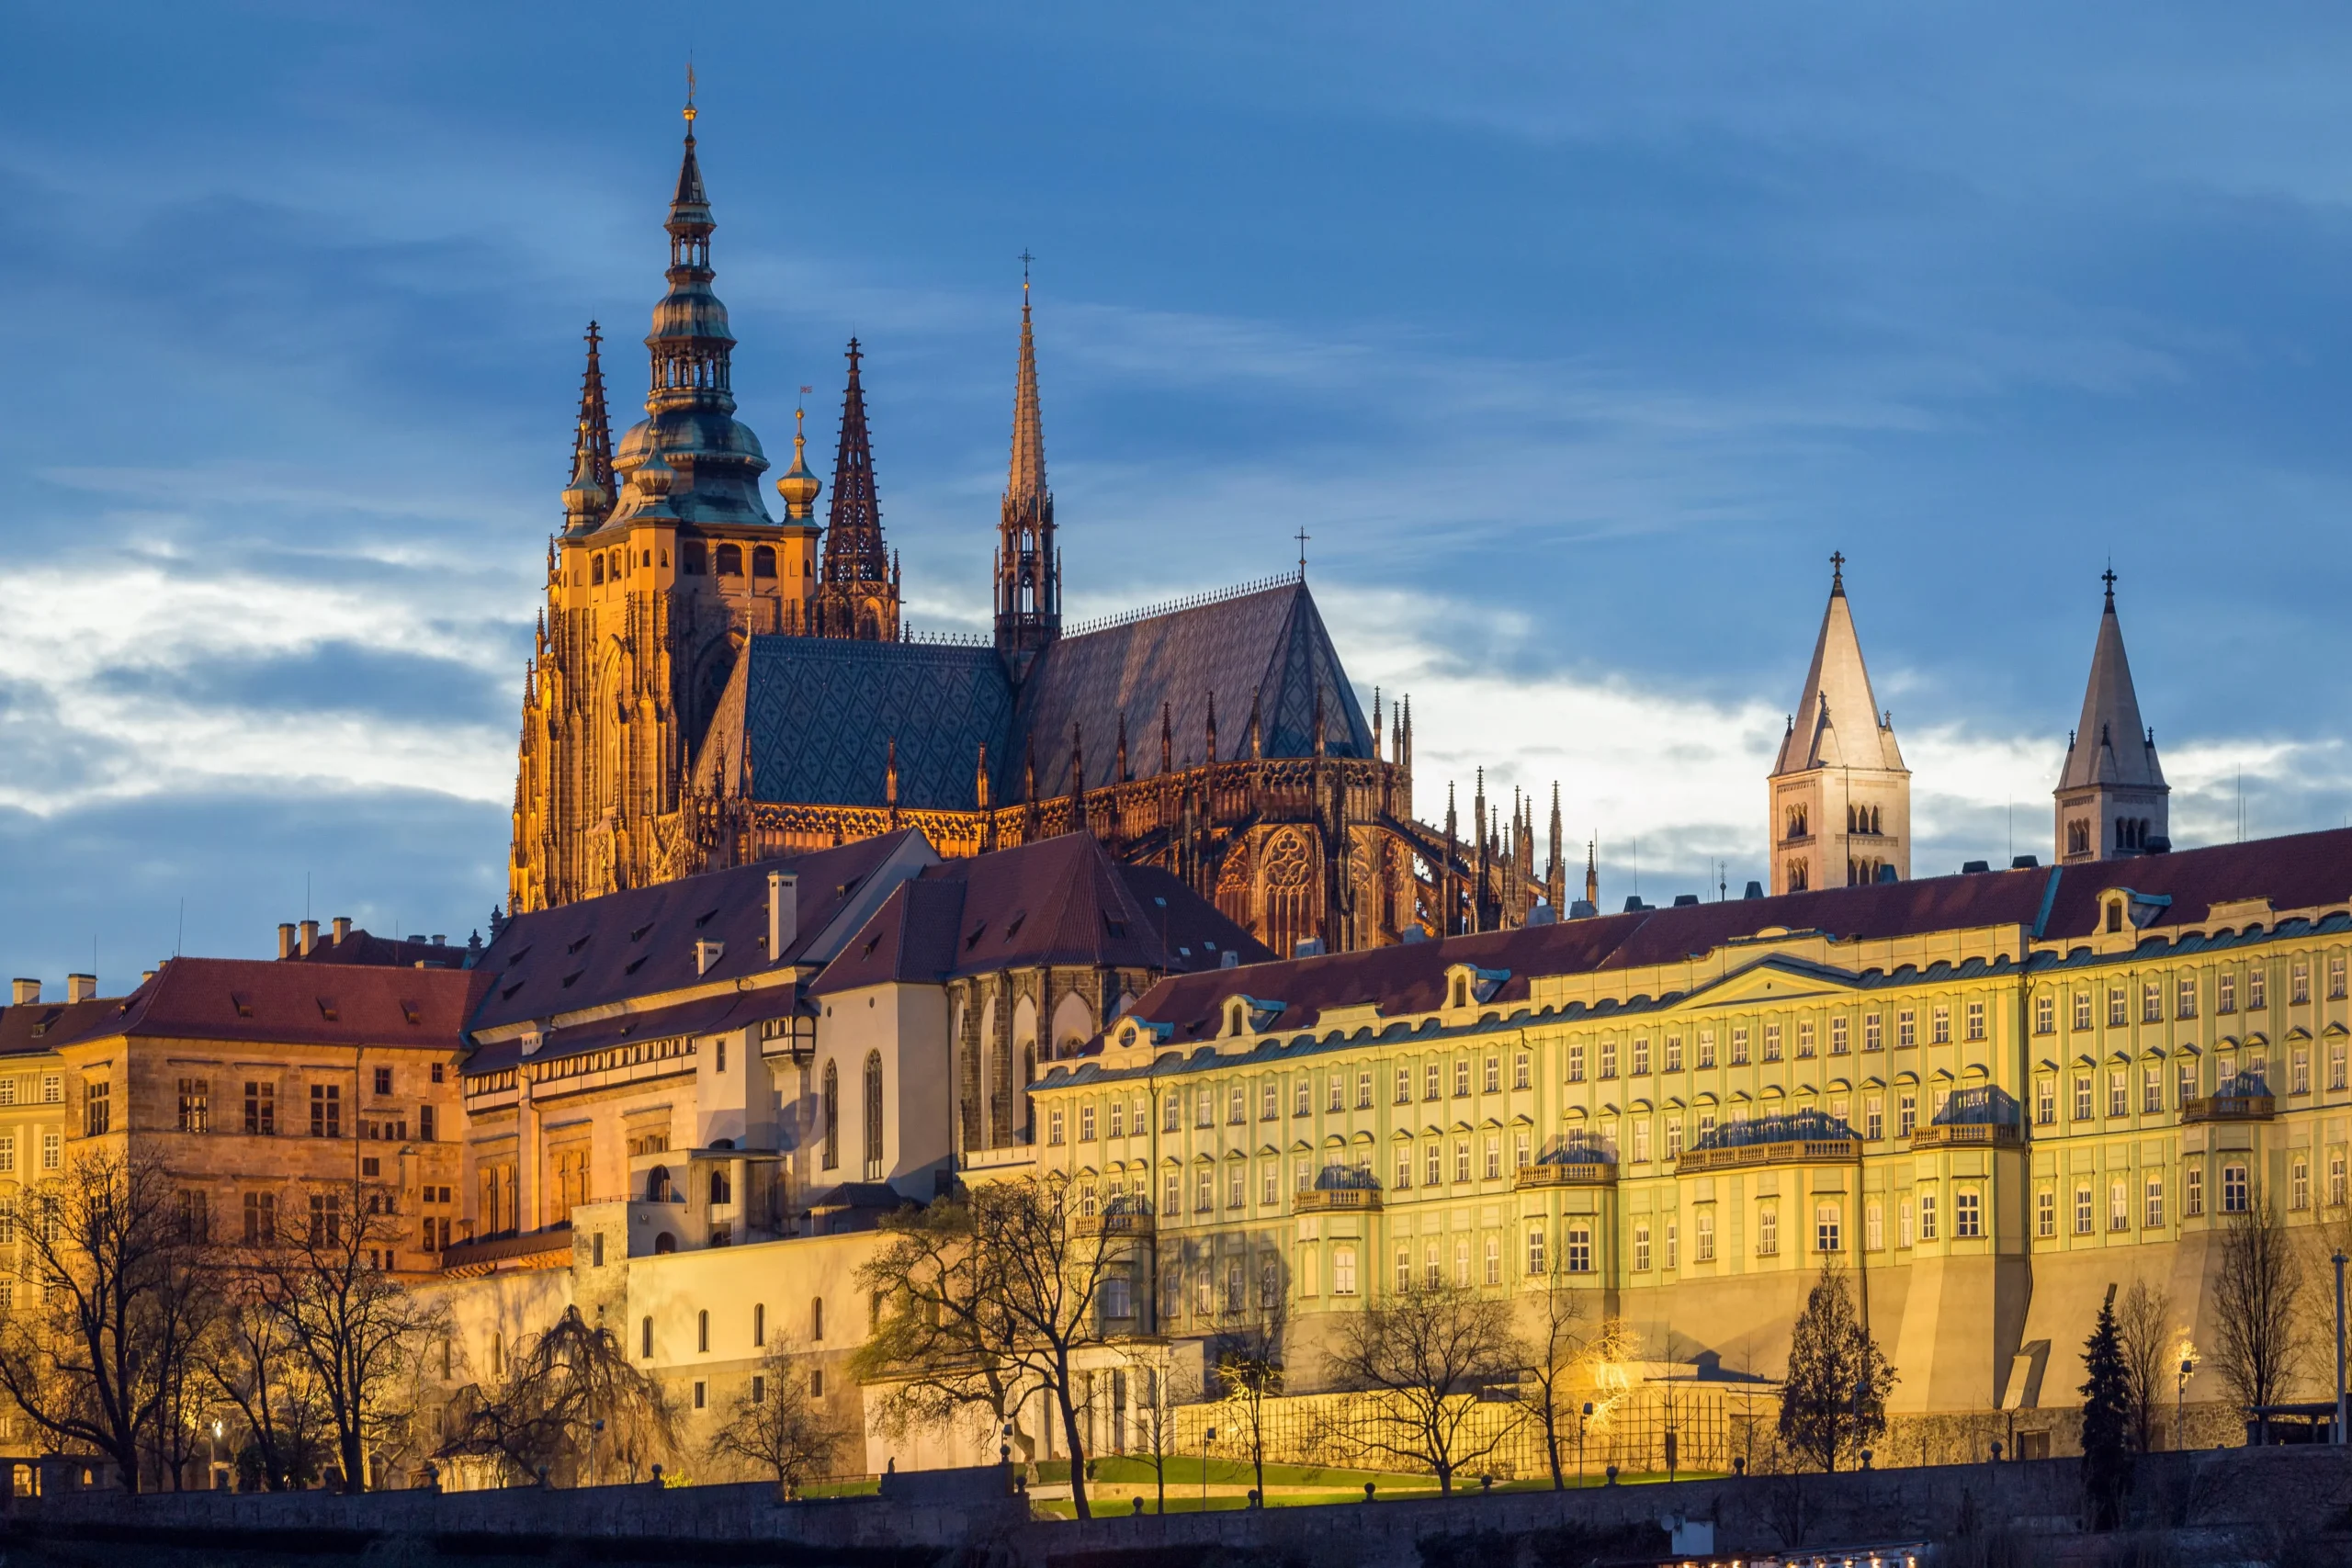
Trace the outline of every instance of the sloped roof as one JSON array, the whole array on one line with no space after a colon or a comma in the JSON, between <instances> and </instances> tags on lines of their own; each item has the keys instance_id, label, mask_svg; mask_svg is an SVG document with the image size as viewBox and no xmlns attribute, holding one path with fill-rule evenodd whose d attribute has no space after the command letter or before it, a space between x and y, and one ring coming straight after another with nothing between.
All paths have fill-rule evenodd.
<instances>
[{"instance_id":1,"label":"sloped roof","mask_svg":"<svg viewBox=\"0 0 2352 1568\"><path fill-rule=\"evenodd\" d=\"M1891 726L1883 725L1840 578L1834 583L1800 700L1772 771L1774 776L1826 765L1900 771L1905 767Z\"/></svg>"},{"instance_id":2,"label":"sloped roof","mask_svg":"<svg viewBox=\"0 0 2352 1568\"><path fill-rule=\"evenodd\" d=\"M469 952L466 946L379 937L356 927L339 942L324 931L307 955L297 950L285 955L284 962L412 967L415 966L464 968Z\"/></svg>"},{"instance_id":3,"label":"sloped roof","mask_svg":"<svg viewBox=\"0 0 2352 1568\"><path fill-rule=\"evenodd\" d=\"M1532 976L1608 972L1673 964L1770 929L1822 931L1838 940L1881 939L1943 931L2013 927L2049 943L2090 937L2100 927L2099 894L2116 886L2170 899L2160 923L2163 927L2200 926L2217 903L2266 897L2278 909L2307 908L2352 899L2352 829L2335 830L2081 865L1990 872L1653 909L1220 971L1173 976L1156 986L1136 1007L1136 1016L1172 1026L1175 1043L1214 1035L1224 1000L1239 994L1283 1006L1267 1032L1309 1028L1322 1010L1375 1001L1389 1015L1433 1011L1442 1001L1445 970L1457 963L1510 975L1488 1001L1504 1011L1527 1002Z\"/></svg>"},{"instance_id":4,"label":"sloped roof","mask_svg":"<svg viewBox=\"0 0 2352 1568\"><path fill-rule=\"evenodd\" d=\"M933 865L896 890L809 988L813 994L830 994L888 981L935 984L956 976L1040 964L1114 965L1169 971L1216 966L1228 950L1249 964L1271 957L1272 953L1177 879L1155 869L1122 866L1089 834L1068 834L1008 850Z\"/></svg>"},{"instance_id":5,"label":"sloped roof","mask_svg":"<svg viewBox=\"0 0 2352 1568\"><path fill-rule=\"evenodd\" d=\"M792 857L775 859L582 900L511 919L471 973L485 978L485 989L469 1027L480 1031L767 971L767 876L775 870L797 874L796 936L781 957L797 960L853 904L869 879L918 835L908 830ZM695 942L721 942L725 951L705 975L695 972Z\"/></svg>"},{"instance_id":6,"label":"sloped roof","mask_svg":"<svg viewBox=\"0 0 2352 1568\"><path fill-rule=\"evenodd\" d=\"M1327 750L1332 756L1368 758L1374 750L1370 730L1304 579L1290 579L1267 587L1063 638L1049 647L1019 694L1018 735L996 776L1008 782L1002 799L1019 799L1020 768L1029 739L1035 741L1041 796L1068 794L1072 726L1081 725L1087 784L1091 788L1116 782L1116 732L1121 714L1126 716L1129 768L1137 779L1158 774L1162 706L1170 708L1175 765L1203 761L1211 694L1216 707L1219 754L1225 759L1248 756L1252 701L1259 705L1264 756L1302 757L1314 754L1316 702L1320 694Z\"/></svg>"},{"instance_id":7,"label":"sloped roof","mask_svg":"<svg viewBox=\"0 0 2352 1568\"><path fill-rule=\"evenodd\" d=\"M59 1043L85 1033L119 1014L127 998L117 997L79 1001L47 1001L0 1007L0 1055L40 1052L51 1049Z\"/></svg>"},{"instance_id":8,"label":"sloped roof","mask_svg":"<svg viewBox=\"0 0 2352 1568\"><path fill-rule=\"evenodd\" d=\"M706 784L735 785L737 768L748 748L753 798L764 801L878 807L887 806L886 777L894 740L901 807L967 810L978 807L977 770L984 742L998 777L1014 706L1002 663L993 648L762 635L752 638L716 714L698 767Z\"/></svg>"},{"instance_id":9,"label":"sloped roof","mask_svg":"<svg viewBox=\"0 0 2352 1568\"><path fill-rule=\"evenodd\" d=\"M2064 760L2058 789L2064 791L2100 784L2153 789L2166 789L2154 746L2142 717L2110 590L2098 629L2081 716Z\"/></svg>"},{"instance_id":10,"label":"sloped roof","mask_svg":"<svg viewBox=\"0 0 2352 1568\"><path fill-rule=\"evenodd\" d=\"M548 1031L530 1059L537 1062L635 1042L726 1032L790 1014L797 997L795 987L777 986L727 993L666 1007L611 1015ZM467 1060L465 1072L477 1075L513 1066L523 1059L522 1039L518 1036L481 1044Z\"/></svg>"},{"instance_id":11,"label":"sloped roof","mask_svg":"<svg viewBox=\"0 0 2352 1568\"><path fill-rule=\"evenodd\" d=\"M181 957L166 961L153 978L105 1012L87 1019L74 1039L92 1039L116 1035L279 1044L457 1049L469 1008L484 980L478 971L378 965L289 964L279 961Z\"/></svg>"}]
</instances>

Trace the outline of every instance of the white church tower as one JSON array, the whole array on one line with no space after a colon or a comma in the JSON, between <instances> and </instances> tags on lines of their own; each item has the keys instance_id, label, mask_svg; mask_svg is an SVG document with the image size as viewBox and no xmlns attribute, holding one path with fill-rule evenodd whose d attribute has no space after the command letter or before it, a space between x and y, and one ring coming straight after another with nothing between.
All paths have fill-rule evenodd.
<instances>
[{"instance_id":1,"label":"white church tower","mask_svg":"<svg viewBox=\"0 0 2352 1568\"><path fill-rule=\"evenodd\" d=\"M1909 777L1888 717L1876 705L1842 581L1843 554L1835 554L1830 596L1800 701L1768 782L1772 894L1910 878Z\"/></svg>"},{"instance_id":2,"label":"white church tower","mask_svg":"<svg viewBox=\"0 0 2352 1568\"><path fill-rule=\"evenodd\" d=\"M2057 856L2061 864L2128 857L2169 850L2167 787L2162 773L2152 732L2143 726L2113 600L2116 573L2105 572L2106 598L2079 724L2072 736L2054 795Z\"/></svg>"}]
</instances>

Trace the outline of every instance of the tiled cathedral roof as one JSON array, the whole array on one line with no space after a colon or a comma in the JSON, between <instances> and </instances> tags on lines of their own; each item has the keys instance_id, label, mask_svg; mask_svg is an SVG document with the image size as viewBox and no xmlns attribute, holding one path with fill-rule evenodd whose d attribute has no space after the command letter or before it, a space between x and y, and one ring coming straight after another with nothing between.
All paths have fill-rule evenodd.
<instances>
[{"instance_id":1,"label":"tiled cathedral roof","mask_svg":"<svg viewBox=\"0 0 2352 1568\"><path fill-rule=\"evenodd\" d=\"M1216 705L1220 758L1247 757L1251 704L1258 704L1266 757L1312 756L1318 694L1328 755L1363 758L1373 754L1371 732L1306 583L1295 581L1060 638L1046 650L1016 694L993 648L755 636L716 714L698 769L703 783L735 784L747 750L755 800L881 808L894 739L901 808L976 809L979 747L986 742L994 805L1021 801L1033 738L1041 798L1068 793L1073 725L1080 727L1089 788L1115 783L1118 724L1125 716L1129 769L1138 779L1158 773L1162 705L1169 709L1176 766L1201 761L1212 694Z\"/></svg>"}]
</instances>

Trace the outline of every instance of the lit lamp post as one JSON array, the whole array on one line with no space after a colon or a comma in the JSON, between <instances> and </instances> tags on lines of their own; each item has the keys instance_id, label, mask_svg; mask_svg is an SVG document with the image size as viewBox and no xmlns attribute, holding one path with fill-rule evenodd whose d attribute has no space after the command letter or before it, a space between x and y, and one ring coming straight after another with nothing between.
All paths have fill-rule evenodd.
<instances>
[{"instance_id":1,"label":"lit lamp post","mask_svg":"<svg viewBox=\"0 0 2352 1568\"><path fill-rule=\"evenodd\" d=\"M2179 1363L2177 1389L2177 1419L2176 1451L2185 1449L2185 1384L2193 1369L2194 1359L2184 1357Z\"/></svg>"},{"instance_id":2,"label":"lit lamp post","mask_svg":"<svg viewBox=\"0 0 2352 1568\"><path fill-rule=\"evenodd\" d=\"M1592 1402L1583 1402L1578 1416L1577 1437L1578 1450L1578 1483L1581 1489L1585 1465L1584 1450L1586 1426L1595 1411Z\"/></svg>"}]
</instances>

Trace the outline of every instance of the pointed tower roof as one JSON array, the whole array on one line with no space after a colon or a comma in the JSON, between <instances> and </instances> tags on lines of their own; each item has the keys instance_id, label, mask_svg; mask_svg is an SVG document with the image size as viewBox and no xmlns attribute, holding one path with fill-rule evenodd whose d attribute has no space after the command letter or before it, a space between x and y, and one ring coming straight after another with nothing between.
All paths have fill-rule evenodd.
<instances>
[{"instance_id":1,"label":"pointed tower roof","mask_svg":"<svg viewBox=\"0 0 2352 1568\"><path fill-rule=\"evenodd\" d=\"M1036 365L1034 342L1031 300L1024 282L1013 426L1008 486L1004 503L1007 510L1036 510L1047 495Z\"/></svg>"},{"instance_id":2,"label":"pointed tower roof","mask_svg":"<svg viewBox=\"0 0 2352 1568\"><path fill-rule=\"evenodd\" d=\"M2064 764L2058 788L2062 791L2103 784L2155 789L2166 789L2153 738L2143 722L2114 602L2115 573L2105 573L2106 596L2080 718Z\"/></svg>"},{"instance_id":3,"label":"pointed tower roof","mask_svg":"<svg viewBox=\"0 0 2352 1568\"><path fill-rule=\"evenodd\" d=\"M598 321L592 321L583 338L587 345L579 420L586 431L594 463L591 474L609 497L616 493L614 478L611 426L600 356L601 336Z\"/></svg>"},{"instance_id":4,"label":"pointed tower roof","mask_svg":"<svg viewBox=\"0 0 2352 1568\"><path fill-rule=\"evenodd\" d=\"M1878 708L1859 643L1842 579L1843 554L1833 555L1833 583L1804 690L1772 771L1773 777L1827 765L1903 772L1905 766L1892 729Z\"/></svg>"},{"instance_id":5,"label":"pointed tower roof","mask_svg":"<svg viewBox=\"0 0 2352 1568\"><path fill-rule=\"evenodd\" d=\"M860 369L863 355L858 340L852 338L846 351L848 367L823 566L824 580L832 584L887 581L891 566L884 545Z\"/></svg>"}]
</instances>

